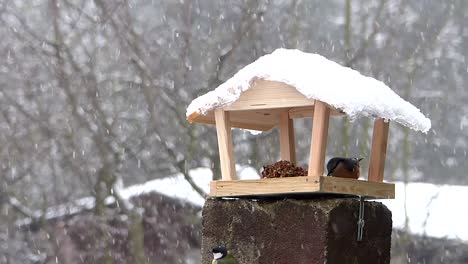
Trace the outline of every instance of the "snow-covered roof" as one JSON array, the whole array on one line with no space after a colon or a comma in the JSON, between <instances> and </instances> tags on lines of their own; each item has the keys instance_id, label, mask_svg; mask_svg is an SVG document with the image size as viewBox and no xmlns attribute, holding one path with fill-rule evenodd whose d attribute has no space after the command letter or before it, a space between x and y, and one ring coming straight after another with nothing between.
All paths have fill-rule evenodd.
<instances>
[{"instance_id":1,"label":"snow-covered roof","mask_svg":"<svg viewBox=\"0 0 468 264\"><path fill-rule=\"evenodd\" d=\"M342 111L352 118L360 116L379 117L397 122L417 131L427 132L431 126L431 121L423 115L419 109L403 99L382 82L371 77L361 75L358 71L345 67L318 54L306 53L298 50L278 49L273 53L263 56L242 69L231 78L214 90L195 99L187 108L187 116L190 121L193 115L207 115L216 108L228 106L238 100L242 93L248 90L253 82L259 79L284 83L293 87L307 98L322 101Z\"/></svg>"}]
</instances>

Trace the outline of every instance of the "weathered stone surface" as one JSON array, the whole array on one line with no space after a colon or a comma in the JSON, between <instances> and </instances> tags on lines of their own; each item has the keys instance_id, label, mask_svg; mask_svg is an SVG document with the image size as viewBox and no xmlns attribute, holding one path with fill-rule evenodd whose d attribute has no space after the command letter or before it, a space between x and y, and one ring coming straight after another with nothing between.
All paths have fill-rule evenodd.
<instances>
[{"instance_id":1,"label":"weathered stone surface","mask_svg":"<svg viewBox=\"0 0 468 264\"><path fill-rule=\"evenodd\" d=\"M257 200L241 199L208 199L204 205L203 214L202 258L204 264L210 264L212 259L211 248L220 245L225 245L241 263L251 264L260 263L270 264L307 263L357 263L362 264L368 263L377 264L390 262L390 251L392 226L391 213L383 204L376 202L365 202L365 223L363 241L356 242L359 200L348 198L323 199L315 198L313 199L284 199L280 200L268 199Z\"/></svg>"}]
</instances>

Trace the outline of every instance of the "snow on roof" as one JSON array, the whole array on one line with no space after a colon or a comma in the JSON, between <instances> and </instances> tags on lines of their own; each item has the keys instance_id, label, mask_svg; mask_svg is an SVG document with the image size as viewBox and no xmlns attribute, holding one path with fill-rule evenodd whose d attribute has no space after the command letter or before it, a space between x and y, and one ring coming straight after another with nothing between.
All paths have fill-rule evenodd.
<instances>
[{"instance_id":1,"label":"snow on roof","mask_svg":"<svg viewBox=\"0 0 468 264\"><path fill-rule=\"evenodd\" d=\"M255 79L262 79L281 82L292 86L309 99L315 99L325 102L334 107L343 111L352 118L360 116L375 116L394 121L417 131L427 132L431 126L431 121L422 114L419 109L403 99L382 82L370 77L363 76L358 71L345 67L318 54L306 53L298 50L276 49L273 53L263 56L242 69L231 78L212 91L195 99L187 108L187 117L194 113L205 115L210 111L216 108L230 105L240 97L241 93L249 89L251 81Z\"/></svg>"},{"instance_id":2,"label":"snow on roof","mask_svg":"<svg viewBox=\"0 0 468 264\"><path fill-rule=\"evenodd\" d=\"M132 198L145 194L155 192L171 197L179 199L198 206L202 206L204 202L204 198L194 191L190 185L181 174L160 179L151 180L144 183L130 186L125 188L120 180L115 186L115 190L124 201L128 201ZM84 197L71 202L49 207L45 211L39 210L30 212L30 215L36 218L42 217L49 220L71 215L77 214L85 210L92 210L95 206L95 197ZM209 189L209 183L212 178L212 173L210 169L206 168L199 168L190 171L191 176L195 177L201 189L208 193ZM22 226L31 224L33 220L28 217L15 222L17 226ZM109 205L115 203L115 198L110 196L105 199L104 204Z\"/></svg>"},{"instance_id":3,"label":"snow on roof","mask_svg":"<svg viewBox=\"0 0 468 264\"><path fill-rule=\"evenodd\" d=\"M142 184L134 185L123 189L120 193L122 198L126 199L146 193L154 192L154 191L168 196L180 199L186 202L192 203L199 206L203 206L205 199L201 196L200 196L184 178L182 175L174 175L161 179L157 179L146 182ZM190 170L190 174L196 185L202 189L205 193L209 193L209 186L213 176L211 169L207 168L198 168ZM250 179L259 179L258 173L253 168L236 166L238 172L239 178L243 180Z\"/></svg>"},{"instance_id":4,"label":"snow on roof","mask_svg":"<svg viewBox=\"0 0 468 264\"><path fill-rule=\"evenodd\" d=\"M85 197L76 200L72 202L61 204L47 208L45 211L39 210L33 211L30 215L34 218L38 218L42 217L45 219L54 219L65 216L69 215L73 215L81 212L85 210L92 210L95 206L95 201L94 197ZM15 222L16 226L21 227L21 226L30 225L33 221L33 219L29 217L18 220Z\"/></svg>"},{"instance_id":5,"label":"snow on roof","mask_svg":"<svg viewBox=\"0 0 468 264\"><path fill-rule=\"evenodd\" d=\"M127 187L120 192L122 198L127 199L147 193L156 192L172 197L177 198L190 203L201 206L204 204L204 198L198 194L184 178L182 175L175 175L164 178L152 180L144 183ZM212 179L212 171L207 168L198 168L190 171L190 174L200 188L207 193L209 192L209 184Z\"/></svg>"}]
</instances>

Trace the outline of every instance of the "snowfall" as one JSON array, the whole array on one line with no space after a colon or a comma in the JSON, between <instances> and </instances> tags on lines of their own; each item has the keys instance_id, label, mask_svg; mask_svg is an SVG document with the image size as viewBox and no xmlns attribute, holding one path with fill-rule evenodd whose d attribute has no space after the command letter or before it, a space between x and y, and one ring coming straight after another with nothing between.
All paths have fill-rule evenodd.
<instances>
[{"instance_id":1,"label":"snowfall","mask_svg":"<svg viewBox=\"0 0 468 264\"><path fill-rule=\"evenodd\" d=\"M425 183L411 183L405 184L401 182L396 182L396 198L393 200L377 200L383 203L392 211L393 227L399 229L404 227L406 217L410 220L408 223L410 232L433 237L443 238L458 239L468 241L468 229L466 225L468 218L468 210L460 210L458 201L463 201L468 191L468 186L442 185L437 185ZM169 196L176 197L185 201L201 206L204 204L204 200L190 185L180 174L176 176L147 182L147 183L126 188L123 192L127 197L151 191L156 191ZM204 168L200 168L191 171L190 174L198 186L202 188L205 192L209 193L209 183L212 178L212 173L210 169ZM250 167L238 167L238 174L240 179L257 179L260 177L258 172L254 169ZM405 216L405 202L407 215Z\"/></svg>"},{"instance_id":2,"label":"snowfall","mask_svg":"<svg viewBox=\"0 0 468 264\"><path fill-rule=\"evenodd\" d=\"M423 115L419 109L403 99L382 82L370 77L365 76L355 70L345 67L318 54L306 53L298 50L278 49L272 53L261 57L252 63L244 67L231 78L212 91L195 99L187 108L187 116L196 113L203 115L216 108L226 106L236 101L244 91L248 90L253 80L262 79L281 82L291 85L308 98L320 100L342 110L352 118L360 116L376 116L395 121L417 131L427 132L431 126L431 121ZM468 210L461 211L456 209L456 201L464 201L463 194L468 192L468 186L440 186L424 183L411 183L407 184L396 182L396 200L380 200L392 211L393 225L397 228L404 228L406 218L410 231L417 234L423 234L434 237L443 237L459 239L468 241L468 230L465 226L468 216ZM183 181L182 175L172 178L150 182L135 189L156 188L162 193L180 198L199 205L203 204L203 198L193 191L189 184ZM211 171L207 169L198 169L191 172L193 177L204 190L208 191L208 183L211 177ZM258 173L251 168L245 168L238 172L241 179L258 178Z\"/></svg>"},{"instance_id":3,"label":"snowfall","mask_svg":"<svg viewBox=\"0 0 468 264\"><path fill-rule=\"evenodd\" d=\"M236 101L244 91L248 90L253 80L260 79L282 82L294 87L307 98L319 100L345 112L352 119L360 116L379 117L399 123L417 131L427 132L431 126L431 121L423 115L419 109L403 99L390 88L382 82L373 78L362 75L358 71L345 67L318 54L308 53L299 50L283 49L277 49L273 53L265 55L240 70L231 78L215 89L193 100L187 109L187 117L195 113L204 115L208 112L219 107L227 106Z\"/></svg>"},{"instance_id":4,"label":"snowfall","mask_svg":"<svg viewBox=\"0 0 468 264\"><path fill-rule=\"evenodd\" d=\"M425 183L408 183L396 182L396 198L392 200L378 200L386 205L392 212L393 224L394 228L400 229L404 228L406 216L409 220L408 224L410 232L432 237L458 239L468 242L468 229L465 224L468 219L468 210L460 210L457 201L463 201L468 191L468 186L442 185L437 185ZM142 184L125 187L115 187L122 198L127 201L131 198L145 193L156 192L199 206L203 206L205 200L189 184L181 174L149 181ZM77 213L84 210L88 210L94 208L94 198L86 197L73 202L48 208L44 216L47 219L56 218ZM209 193L209 184L212 178L212 171L207 168L199 168L190 171L191 176L197 185L207 193ZM240 179L259 179L259 174L254 168L237 166L238 175ZM18 221L16 225L21 226L31 223L31 219L27 218ZM109 197L106 201L109 205L114 202L113 197ZM41 212L36 212L38 218Z\"/></svg>"},{"instance_id":5,"label":"snowfall","mask_svg":"<svg viewBox=\"0 0 468 264\"><path fill-rule=\"evenodd\" d=\"M274 81L280 81L293 86L309 98L321 100L342 110L352 117L361 116L377 116L398 122L415 130L426 132L430 129L431 123L417 108L401 98L382 82L362 75L358 72L342 66L319 55L293 50L280 49L270 54L264 56L241 70L229 80L214 90L194 100L187 110L187 114L196 113L204 114L212 109L232 103L249 87L251 81L256 78L261 78ZM468 210L457 210L457 201L464 201L464 194L468 193L468 186L440 186L423 183L413 183L405 184L396 182L396 200L381 200L392 212L394 228L403 228L407 218L410 232L435 237L444 237L468 241L468 229L465 225L468 218ZM180 174L124 188L121 184L116 186L115 191L126 201L135 196L145 193L156 192L183 200L200 206L204 205L204 200ZM43 216L48 219L58 217L94 207L94 198L88 197L74 202L49 208ZM209 192L209 183L212 178L211 169L199 168L189 172L197 185L207 193ZM248 167L236 167L240 179L259 179L259 173L255 169ZM30 223L31 219L24 219L16 223L22 225ZM109 196L107 203L113 203L113 198ZM41 212L33 212L32 215L40 216Z\"/></svg>"}]
</instances>

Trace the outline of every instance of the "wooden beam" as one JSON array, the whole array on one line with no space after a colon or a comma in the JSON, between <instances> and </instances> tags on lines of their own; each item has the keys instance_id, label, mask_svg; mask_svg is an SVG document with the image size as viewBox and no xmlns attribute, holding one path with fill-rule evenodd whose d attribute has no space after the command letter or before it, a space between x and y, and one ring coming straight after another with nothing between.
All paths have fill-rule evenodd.
<instances>
[{"instance_id":1,"label":"wooden beam","mask_svg":"<svg viewBox=\"0 0 468 264\"><path fill-rule=\"evenodd\" d=\"M265 80L260 79L253 82L248 90L244 91L236 101L224 108L226 111L264 109L285 108L304 106L311 106L314 104L314 100L308 98L301 93L294 87L282 82Z\"/></svg>"},{"instance_id":2,"label":"wooden beam","mask_svg":"<svg viewBox=\"0 0 468 264\"><path fill-rule=\"evenodd\" d=\"M358 195L372 198L395 199L395 185L390 183L374 182L343 178L338 177L326 176L321 176L321 184L320 189L322 192L331 193L341 194Z\"/></svg>"},{"instance_id":3,"label":"wooden beam","mask_svg":"<svg viewBox=\"0 0 468 264\"><path fill-rule=\"evenodd\" d=\"M296 164L295 141L294 129L293 120L289 118L288 111L285 111L280 114L280 152L280 156L281 160L287 160L295 164Z\"/></svg>"},{"instance_id":4,"label":"wooden beam","mask_svg":"<svg viewBox=\"0 0 468 264\"><path fill-rule=\"evenodd\" d=\"M295 194L328 193L354 195L359 195L372 198L385 199L394 199L395 195L395 185L390 183L372 182L334 177L329 176L313 177L306 177L301 176L297 177L274 178L251 180L219 181L213 181L210 185L210 196L219 197L234 197L260 195L279 195L283 196L287 194Z\"/></svg>"},{"instance_id":5,"label":"wooden beam","mask_svg":"<svg viewBox=\"0 0 468 264\"><path fill-rule=\"evenodd\" d=\"M241 180L221 182L219 181L212 181L210 185L210 196L232 196L272 194L295 193L316 192L320 190L320 183L318 177L289 177L285 178L276 178L252 180Z\"/></svg>"},{"instance_id":6,"label":"wooden beam","mask_svg":"<svg viewBox=\"0 0 468 264\"><path fill-rule=\"evenodd\" d=\"M235 164L234 159L232 139L231 132L231 128L229 112L227 112L222 109L215 109L215 115L217 134L219 151L221 170L222 176L222 180L235 180L236 178Z\"/></svg>"},{"instance_id":7,"label":"wooden beam","mask_svg":"<svg viewBox=\"0 0 468 264\"><path fill-rule=\"evenodd\" d=\"M255 130L262 131L267 131L275 127L275 124L278 123L270 122L271 123L263 122L266 120L261 120L258 122L253 122L253 120L237 118L239 117L234 113L236 112L230 112L230 119L231 127L234 128L239 128ZM198 119L193 122L204 124L215 125L215 121L214 114L210 112L209 116L201 116L197 118Z\"/></svg>"},{"instance_id":8,"label":"wooden beam","mask_svg":"<svg viewBox=\"0 0 468 264\"><path fill-rule=\"evenodd\" d=\"M229 111L230 115L230 119L231 127L250 129L263 131L267 131L275 127L279 124L280 113L284 111L284 109L255 109L257 110L235 111ZM210 111L203 115L193 115L189 121L191 122L207 124L211 124L215 125L214 111Z\"/></svg>"},{"instance_id":9,"label":"wooden beam","mask_svg":"<svg viewBox=\"0 0 468 264\"><path fill-rule=\"evenodd\" d=\"M304 107L295 107L290 109L289 112L289 116L291 119L298 118L308 118L313 117L314 110L314 106L306 106ZM343 111L333 108L329 106L330 110L330 116L342 116L346 114Z\"/></svg>"},{"instance_id":10,"label":"wooden beam","mask_svg":"<svg viewBox=\"0 0 468 264\"><path fill-rule=\"evenodd\" d=\"M327 142L329 122L330 112L330 108L323 102L316 100L315 104L313 120L312 129L312 134L310 152L308 172L308 176L321 176L323 175L325 156Z\"/></svg>"},{"instance_id":11,"label":"wooden beam","mask_svg":"<svg viewBox=\"0 0 468 264\"><path fill-rule=\"evenodd\" d=\"M369 167L368 180L375 182L382 182L384 177L384 171L386 155L387 144L389 129L389 122L385 122L383 118L378 118L380 119L375 120L374 124L372 142L371 154Z\"/></svg>"}]
</instances>

